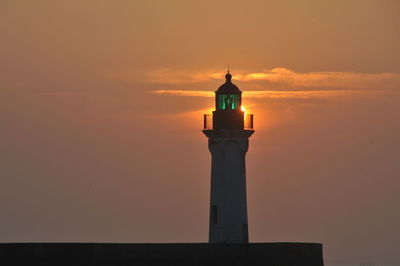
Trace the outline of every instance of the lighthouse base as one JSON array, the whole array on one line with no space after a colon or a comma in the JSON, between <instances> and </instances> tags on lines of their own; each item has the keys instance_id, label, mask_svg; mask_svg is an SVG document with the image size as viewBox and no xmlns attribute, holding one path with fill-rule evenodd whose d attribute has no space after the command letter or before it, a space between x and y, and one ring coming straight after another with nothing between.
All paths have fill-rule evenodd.
<instances>
[{"instance_id":1,"label":"lighthouse base","mask_svg":"<svg viewBox=\"0 0 400 266\"><path fill-rule=\"evenodd\" d=\"M61 266L65 265L86 266L94 265L99 266L111 265L115 266L140 265L171 265L178 266L183 265L241 265L288 266L323 266L322 245L317 243L261 243L239 244L216 244L196 243L150 244L82 243L9 243L0 245L0 261L7 265L54 265Z\"/></svg>"}]
</instances>

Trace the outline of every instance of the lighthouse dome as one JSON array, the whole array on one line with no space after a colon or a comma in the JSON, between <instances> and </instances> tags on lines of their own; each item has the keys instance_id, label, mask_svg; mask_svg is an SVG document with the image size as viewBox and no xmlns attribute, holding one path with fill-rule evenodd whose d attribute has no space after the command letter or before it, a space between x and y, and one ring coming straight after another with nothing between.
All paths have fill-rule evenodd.
<instances>
[{"instance_id":1,"label":"lighthouse dome","mask_svg":"<svg viewBox=\"0 0 400 266\"><path fill-rule=\"evenodd\" d=\"M226 82L220 86L216 92L218 94L240 94L241 92L240 90L236 85L232 83L231 78L232 80L232 76L229 72L225 75L226 81Z\"/></svg>"}]
</instances>

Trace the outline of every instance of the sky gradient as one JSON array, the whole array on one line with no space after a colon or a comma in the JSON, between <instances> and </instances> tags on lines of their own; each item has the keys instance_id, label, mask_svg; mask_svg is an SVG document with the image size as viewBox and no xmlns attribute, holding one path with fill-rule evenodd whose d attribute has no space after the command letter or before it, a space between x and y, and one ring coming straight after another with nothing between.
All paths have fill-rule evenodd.
<instances>
[{"instance_id":1,"label":"sky gradient","mask_svg":"<svg viewBox=\"0 0 400 266\"><path fill-rule=\"evenodd\" d=\"M247 183L250 242L290 241L311 241L323 243L326 262L400 262L400 178L400 33L400 1L394 0L210 1L127 1L84 0L80 1L26 0L0 0L0 242L31 241L136 242L207 242L210 183L210 155L207 149L207 139L202 133L202 115L214 109L213 93L223 81L228 63L235 83L244 93L243 100L247 110L255 115L255 133L251 138L247 161Z\"/></svg>"}]
</instances>

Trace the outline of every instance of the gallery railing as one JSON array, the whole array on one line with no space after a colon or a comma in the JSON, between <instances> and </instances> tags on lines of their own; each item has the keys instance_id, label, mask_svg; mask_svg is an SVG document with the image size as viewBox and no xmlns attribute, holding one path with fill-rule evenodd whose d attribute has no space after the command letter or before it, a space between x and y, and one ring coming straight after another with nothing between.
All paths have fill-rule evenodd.
<instances>
[{"instance_id":1,"label":"gallery railing","mask_svg":"<svg viewBox=\"0 0 400 266\"><path fill-rule=\"evenodd\" d=\"M247 130L253 130L254 127L253 126L254 121L253 117L254 118L253 114L245 114L244 121L244 129Z\"/></svg>"},{"instance_id":2,"label":"gallery railing","mask_svg":"<svg viewBox=\"0 0 400 266\"><path fill-rule=\"evenodd\" d=\"M254 115L252 114L245 114L244 119L244 129L247 130L253 130L254 128ZM203 125L204 130L213 130L213 119L212 114L204 114L204 127Z\"/></svg>"},{"instance_id":3,"label":"gallery railing","mask_svg":"<svg viewBox=\"0 0 400 266\"><path fill-rule=\"evenodd\" d=\"M213 128L213 123L212 114L204 114L204 130L212 130Z\"/></svg>"}]
</instances>

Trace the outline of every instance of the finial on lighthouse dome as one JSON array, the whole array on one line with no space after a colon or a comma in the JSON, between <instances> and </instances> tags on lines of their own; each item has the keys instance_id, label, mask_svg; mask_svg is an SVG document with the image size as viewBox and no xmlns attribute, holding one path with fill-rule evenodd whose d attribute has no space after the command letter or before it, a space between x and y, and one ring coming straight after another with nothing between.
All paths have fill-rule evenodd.
<instances>
[{"instance_id":1,"label":"finial on lighthouse dome","mask_svg":"<svg viewBox=\"0 0 400 266\"><path fill-rule=\"evenodd\" d=\"M225 75L226 81L227 82L231 82L232 76L230 73L229 68L229 63L227 66L227 74Z\"/></svg>"},{"instance_id":2,"label":"finial on lighthouse dome","mask_svg":"<svg viewBox=\"0 0 400 266\"><path fill-rule=\"evenodd\" d=\"M229 72L229 69L226 75L225 74L226 82L231 82L232 76Z\"/></svg>"}]
</instances>

